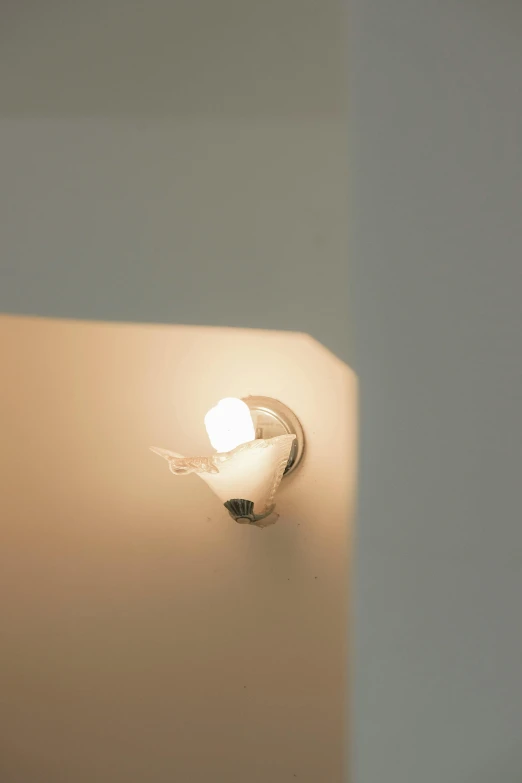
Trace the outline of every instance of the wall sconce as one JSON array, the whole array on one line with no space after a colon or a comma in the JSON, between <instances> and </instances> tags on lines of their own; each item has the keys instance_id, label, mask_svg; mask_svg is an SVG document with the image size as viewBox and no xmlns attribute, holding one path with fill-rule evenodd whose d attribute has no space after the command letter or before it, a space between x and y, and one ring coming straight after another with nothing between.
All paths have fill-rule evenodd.
<instances>
[{"instance_id":1,"label":"wall sconce","mask_svg":"<svg viewBox=\"0 0 522 783\"><path fill-rule=\"evenodd\" d=\"M175 475L198 474L216 494L236 522L250 524L263 527L276 521L274 497L281 480L296 469L302 459L304 448L304 434L299 420L286 406L274 399L263 397L248 397L243 400L232 398L223 399L205 415L205 425L209 439L216 453L207 457L186 457L162 448L152 447L152 451L167 460L171 472Z\"/></svg>"}]
</instances>

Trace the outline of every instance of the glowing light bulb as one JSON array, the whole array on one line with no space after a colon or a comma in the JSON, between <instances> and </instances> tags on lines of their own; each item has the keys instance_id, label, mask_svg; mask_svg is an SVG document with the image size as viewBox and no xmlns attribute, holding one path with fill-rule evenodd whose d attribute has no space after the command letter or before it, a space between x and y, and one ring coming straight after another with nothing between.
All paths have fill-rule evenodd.
<instances>
[{"instance_id":1,"label":"glowing light bulb","mask_svg":"<svg viewBox=\"0 0 522 783\"><path fill-rule=\"evenodd\" d=\"M216 406L207 412L204 421L208 436L212 446L219 452L228 452L242 444L255 440L255 430L249 408L242 400L235 398L224 398Z\"/></svg>"}]
</instances>

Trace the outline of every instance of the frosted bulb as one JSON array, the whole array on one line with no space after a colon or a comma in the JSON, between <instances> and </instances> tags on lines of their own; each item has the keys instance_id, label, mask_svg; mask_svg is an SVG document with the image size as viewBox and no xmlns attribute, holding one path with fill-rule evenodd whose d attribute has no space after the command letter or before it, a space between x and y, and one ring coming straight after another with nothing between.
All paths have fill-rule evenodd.
<instances>
[{"instance_id":1,"label":"frosted bulb","mask_svg":"<svg viewBox=\"0 0 522 783\"><path fill-rule=\"evenodd\" d=\"M242 400L234 398L227 398L222 400L206 414L204 421L208 436L212 446L219 452L228 452L242 444L255 440L255 431L249 408Z\"/></svg>"}]
</instances>

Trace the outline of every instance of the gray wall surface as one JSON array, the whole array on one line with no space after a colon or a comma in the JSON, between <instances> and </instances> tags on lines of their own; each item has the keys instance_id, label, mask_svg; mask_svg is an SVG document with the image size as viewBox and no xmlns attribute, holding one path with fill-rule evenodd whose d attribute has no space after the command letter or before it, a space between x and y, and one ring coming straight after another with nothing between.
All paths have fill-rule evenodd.
<instances>
[{"instance_id":1,"label":"gray wall surface","mask_svg":"<svg viewBox=\"0 0 522 783\"><path fill-rule=\"evenodd\" d=\"M520 498L522 454L522 12L521 3L438 0L353 0L350 36L353 96L351 129L352 251L355 262L356 367L361 377L362 416L359 513L356 570L355 782L362 783L516 783L522 779L522 517Z\"/></svg>"},{"instance_id":2,"label":"gray wall surface","mask_svg":"<svg viewBox=\"0 0 522 783\"><path fill-rule=\"evenodd\" d=\"M273 0L263 3L240 0L96 0L81 2L17 0L4 6L0 42L0 132L1 136L0 255L4 269L0 293L1 311L82 318L269 328L308 332L344 359L352 352L346 327L348 162L343 0Z\"/></svg>"}]
</instances>

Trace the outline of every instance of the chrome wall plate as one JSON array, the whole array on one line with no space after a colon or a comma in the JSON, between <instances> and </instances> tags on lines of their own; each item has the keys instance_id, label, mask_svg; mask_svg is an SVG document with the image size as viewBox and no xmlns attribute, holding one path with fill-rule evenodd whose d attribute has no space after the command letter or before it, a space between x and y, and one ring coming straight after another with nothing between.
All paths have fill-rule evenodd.
<instances>
[{"instance_id":1,"label":"chrome wall plate","mask_svg":"<svg viewBox=\"0 0 522 783\"><path fill-rule=\"evenodd\" d=\"M267 439L286 434L296 434L284 474L286 476L296 469L303 457L305 443L304 432L300 422L296 415L286 406L276 399L260 396L251 396L242 399L249 406L256 433L256 439Z\"/></svg>"}]
</instances>

